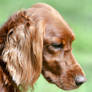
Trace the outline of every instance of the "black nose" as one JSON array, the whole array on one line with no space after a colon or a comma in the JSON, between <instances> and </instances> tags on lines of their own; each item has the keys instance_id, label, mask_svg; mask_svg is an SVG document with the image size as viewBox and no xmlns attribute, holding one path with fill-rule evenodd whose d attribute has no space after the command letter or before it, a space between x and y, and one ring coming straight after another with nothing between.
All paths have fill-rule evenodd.
<instances>
[{"instance_id":1,"label":"black nose","mask_svg":"<svg viewBox=\"0 0 92 92\"><path fill-rule=\"evenodd\" d=\"M79 86L85 82L86 82L86 78L83 76L76 76L75 78L75 82L77 86Z\"/></svg>"}]
</instances>

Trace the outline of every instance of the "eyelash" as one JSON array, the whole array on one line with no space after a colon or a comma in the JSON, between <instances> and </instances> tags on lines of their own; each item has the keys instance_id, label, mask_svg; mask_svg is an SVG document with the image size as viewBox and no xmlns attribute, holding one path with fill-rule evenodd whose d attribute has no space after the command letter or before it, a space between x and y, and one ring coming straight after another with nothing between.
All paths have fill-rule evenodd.
<instances>
[{"instance_id":1,"label":"eyelash","mask_svg":"<svg viewBox=\"0 0 92 92\"><path fill-rule=\"evenodd\" d=\"M52 46L57 49L60 49L64 47L64 45L62 43L60 44L53 43Z\"/></svg>"}]
</instances>

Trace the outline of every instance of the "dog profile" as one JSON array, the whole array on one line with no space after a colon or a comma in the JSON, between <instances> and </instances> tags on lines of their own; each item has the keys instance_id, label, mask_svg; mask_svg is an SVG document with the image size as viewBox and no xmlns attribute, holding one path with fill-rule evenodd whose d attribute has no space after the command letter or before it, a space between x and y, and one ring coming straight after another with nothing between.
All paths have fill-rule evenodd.
<instances>
[{"instance_id":1,"label":"dog profile","mask_svg":"<svg viewBox=\"0 0 92 92\"><path fill-rule=\"evenodd\" d=\"M75 38L74 34L69 26L55 9L50 6L46 4L40 3L33 5L32 8L27 9L23 10L17 12L9 18L7 22L0 28L0 75L0 92L20 92L19 87L20 86L22 86L22 88L27 89L30 85L32 88L34 84L38 78L41 73L42 73L45 79L49 82L55 84L60 88L65 90L69 90L77 88L86 81L86 79L82 69L75 59L72 53L72 42Z\"/></svg>"}]
</instances>

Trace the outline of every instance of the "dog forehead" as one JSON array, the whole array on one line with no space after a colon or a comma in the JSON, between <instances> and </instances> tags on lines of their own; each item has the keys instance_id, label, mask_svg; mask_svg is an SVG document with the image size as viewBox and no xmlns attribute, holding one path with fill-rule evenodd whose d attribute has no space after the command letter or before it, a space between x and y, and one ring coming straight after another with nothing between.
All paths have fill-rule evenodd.
<instances>
[{"instance_id":1,"label":"dog forehead","mask_svg":"<svg viewBox=\"0 0 92 92\"><path fill-rule=\"evenodd\" d=\"M54 38L58 40L61 39L69 40L68 39L74 40L75 38L75 36L73 32L72 33L72 29L67 25L69 24L65 24L61 22L57 23L55 23L55 20L53 23L49 23L46 25L45 34L45 39L53 40Z\"/></svg>"}]
</instances>

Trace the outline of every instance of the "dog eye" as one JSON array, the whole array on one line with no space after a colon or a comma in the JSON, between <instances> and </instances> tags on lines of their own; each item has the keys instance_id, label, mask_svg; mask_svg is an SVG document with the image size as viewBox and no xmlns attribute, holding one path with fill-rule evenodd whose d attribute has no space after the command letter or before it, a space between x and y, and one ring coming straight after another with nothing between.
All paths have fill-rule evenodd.
<instances>
[{"instance_id":1,"label":"dog eye","mask_svg":"<svg viewBox=\"0 0 92 92\"><path fill-rule=\"evenodd\" d=\"M52 46L57 49L59 48L60 49L64 47L64 45L62 43L58 44L57 43L53 43Z\"/></svg>"},{"instance_id":2,"label":"dog eye","mask_svg":"<svg viewBox=\"0 0 92 92\"><path fill-rule=\"evenodd\" d=\"M8 32L8 36L12 35L13 34L13 30L10 30L9 34Z\"/></svg>"}]
</instances>

